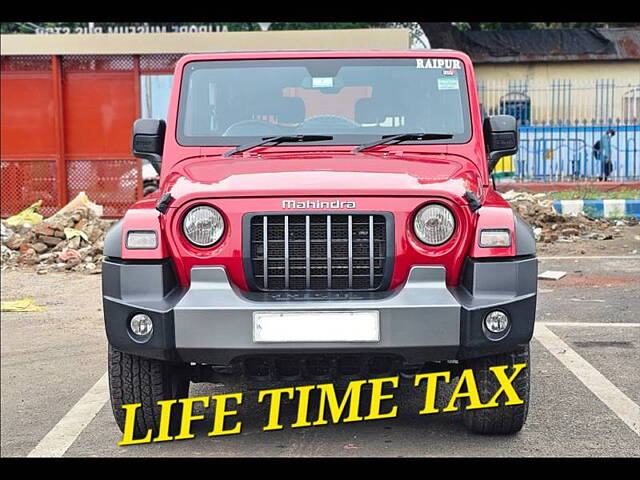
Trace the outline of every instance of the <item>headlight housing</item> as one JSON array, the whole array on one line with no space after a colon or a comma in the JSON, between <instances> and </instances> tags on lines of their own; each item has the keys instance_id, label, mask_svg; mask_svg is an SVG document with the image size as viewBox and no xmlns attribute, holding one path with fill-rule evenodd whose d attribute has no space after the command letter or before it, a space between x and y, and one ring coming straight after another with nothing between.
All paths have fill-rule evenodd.
<instances>
[{"instance_id":1,"label":"headlight housing","mask_svg":"<svg viewBox=\"0 0 640 480\"><path fill-rule=\"evenodd\" d=\"M455 231L455 218L449 209L439 204L434 203L425 206L416 213L414 220L414 231L416 235L423 243L433 246L441 245L449 240Z\"/></svg>"},{"instance_id":2,"label":"headlight housing","mask_svg":"<svg viewBox=\"0 0 640 480\"><path fill-rule=\"evenodd\" d=\"M223 217L217 210L212 207L204 205L200 205L193 208L186 214L183 220L183 232L187 239L193 244L199 247L208 247L213 245L220 240L224 232L225 227Z\"/></svg>"}]
</instances>

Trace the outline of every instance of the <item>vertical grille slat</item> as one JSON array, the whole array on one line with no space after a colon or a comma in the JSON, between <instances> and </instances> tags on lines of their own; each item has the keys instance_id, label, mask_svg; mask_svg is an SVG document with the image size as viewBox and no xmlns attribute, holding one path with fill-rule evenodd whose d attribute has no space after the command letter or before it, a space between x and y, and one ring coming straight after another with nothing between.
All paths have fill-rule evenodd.
<instances>
[{"instance_id":1,"label":"vertical grille slat","mask_svg":"<svg viewBox=\"0 0 640 480\"><path fill-rule=\"evenodd\" d=\"M285 263L284 267L285 285L285 289L289 289L289 218L286 214L284 217L284 259Z\"/></svg>"},{"instance_id":2,"label":"vertical grille slat","mask_svg":"<svg viewBox=\"0 0 640 480\"><path fill-rule=\"evenodd\" d=\"M348 285L349 289L353 289L353 232L352 217L350 214L348 217Z\"/></svg>"},{"instance_id":3,"label":"vertical grille slat","mask_svg":"<svg viewBox=\"0 0 640 480\"><path fill-rule=\"evenodd\" d=\"M357 290L364 291L380 289L387 276L388 260L387 217L381 214L314 213L286 215L285 214L253 214L249 220L249 252L245 252L246 262L250 262L248 273L253 277L249 283L259 290L270 291L330 290L334 291Z\"/></svg>"},{"instance_id":4,"label":"vertical grille slat","mask_svg":"<svg viewBox=\"0 0 640 480\"><path fill-rule=\"evenodd\" d=\"M306 270L306 288L309 289L310 287L311 270L310 265L311 252L310 251L310 217L308 214L305 218L305 248L306 256L305 260L306 260L305 264Z\"/></svg>"},{"instance_id":5,"label":"vertical grille slat","mask_svg":"<svg viewBox=\"0 0 640 480\"><path fill-rule=\"evenodd\" d=\"M331 244L332 240L331 233L331 216L328 215L326 218L327 226L327 273L328 281L327 283L328 287L326 288L331 289L332 287L332 257Z\"/></svg>"},{"instance_id":6,"label":"vertical grille slat","mask_svg":"<svg viewBox=\"0 0 640 480\"><path fill-rule=\"evenodd\" d=\"M374 282L374 237L373 232L374 234L374 228L373 217L371 214L369 217L369 266L370 284L370 288L373 288Z\"/></svg>"},{"instance_id":7,"label":"vertical grille slat","mask_svg":"<svg viewBox=\"0 0 640 480\"><path fill-rule=\"evenodd\" d=\"M263 220L263 259L264 257L263 264L263 276L264 288L267 289L268 287L268 217L264 215Z\"/></svg>"}]
</instances>

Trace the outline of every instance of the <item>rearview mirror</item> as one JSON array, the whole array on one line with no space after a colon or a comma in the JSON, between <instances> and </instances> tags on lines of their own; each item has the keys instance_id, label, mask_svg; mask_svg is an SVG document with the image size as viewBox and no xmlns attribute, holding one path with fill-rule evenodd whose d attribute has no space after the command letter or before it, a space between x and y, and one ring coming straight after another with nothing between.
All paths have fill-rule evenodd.
<instances>
[{"instance_id":1,"label":"rearview mirror","mask_svg":"<svg viewBox=\"0 0 640 480\"><path fill-rule=\"evenodd\" d=\"M518 135L516 119L512 116L508 115L497 115L493 116L488 116L484 119L483 128L484 138L488 156L488 167L490 174L493 170L501 157L516 154L518 150Z\"/></svg>"},{"instance_id":2,"label":"rearview mirror","mask_svg":"<svg viewBox=\"0 0 640 480\"><path fill-rule=\"evenodd\" d=\"M133 128L132 145L133 156L139 158L148 160L159 175L166 127L165 121L161 119L139 119L134 122Z\"/></svg>"}]
</instances>

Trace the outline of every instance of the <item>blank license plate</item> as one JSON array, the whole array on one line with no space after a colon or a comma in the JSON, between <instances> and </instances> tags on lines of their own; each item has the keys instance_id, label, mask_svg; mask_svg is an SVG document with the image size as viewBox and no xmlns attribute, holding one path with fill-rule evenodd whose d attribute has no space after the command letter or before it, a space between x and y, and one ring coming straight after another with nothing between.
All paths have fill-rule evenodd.
<instances>
[{"instance_id":1,"label":"blank license plate","mask_svg":"<svg viewBox=\"0 0 640 480\"><path fill-rule=\"evenodd\" d=\"M330 311L324 312L311 311L307 312L253 312L253 342L379 342L380 336L379 311L373 311Z\"/></svg>"}]
</instances>

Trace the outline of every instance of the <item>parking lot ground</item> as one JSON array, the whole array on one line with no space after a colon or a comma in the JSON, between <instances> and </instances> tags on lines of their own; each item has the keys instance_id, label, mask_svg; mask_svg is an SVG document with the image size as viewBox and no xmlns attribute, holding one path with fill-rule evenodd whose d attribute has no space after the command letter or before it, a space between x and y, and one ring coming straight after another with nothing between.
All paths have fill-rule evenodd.
<instances>
[{"instance_id":1,"label":"parking lot ground","mask_svg":"<svg viewBox=\"0 0 640 480\"><path fill-rule=\"evenodd\" d=\"M194 422L195 439L125 447L116 446L121 437L113 419L110 404L105 396L85 424L76 404L104 375L106 368L106 342L101 316L100 279L98 275L62 274L37 275L30 272L2 271L2 300L14 300L28 296L47 309L43 312L1 314L1 373L2 401L1 434L2 456L26 456L41 444L49 432L59 433L61 419L76 420L77 433L62 450L64 456L160 457L183 456L629 456L640 457L640 437L603 398L631 407L623 415L634 416L640 402L640 303L640 256L616 254L617 258L540 258L540 270L565 270L568 276L558 281L540 281L537 322L590 367L586 372L558 360L567 352L555 352L535 337L531 344L531 403L527 422L520 434L503 437L482 437L467 433L457 413L418 416L423 402L423 391L404 386L397 396L399 409L397 418L296 429L289 428L296 415L296 403L284 404L281 416L284 430L263 432L268 407L257 403L256 392L245 393L244 403L238 407L243 425L241 434L222 437L207 437L213 419L209 409L205 411L205 420ZM213 384L192 384L190 396L209 395L237 390ZM613 386L600 393L603 378Z\"/></svg>"}]
</instances>

